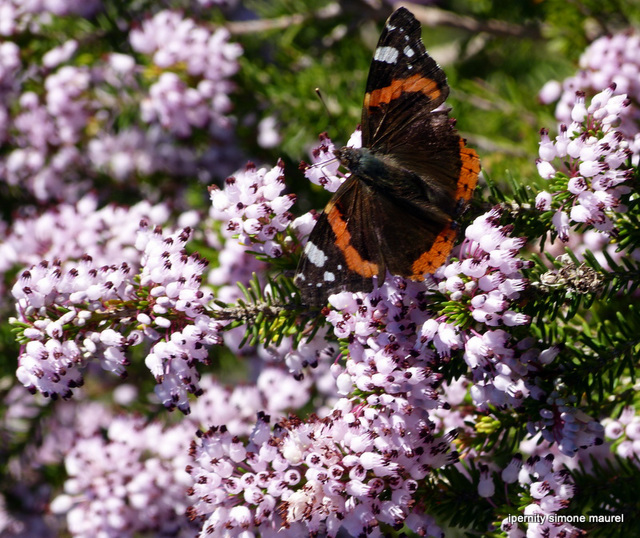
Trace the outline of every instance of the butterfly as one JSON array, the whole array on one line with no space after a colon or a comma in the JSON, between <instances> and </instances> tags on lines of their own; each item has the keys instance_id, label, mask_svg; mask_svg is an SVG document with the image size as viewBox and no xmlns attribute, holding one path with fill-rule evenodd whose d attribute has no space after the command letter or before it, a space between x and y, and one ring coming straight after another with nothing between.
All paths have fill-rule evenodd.
<instances>
[{"instance_id":1,"label":"butterfly","mask_svg":"<svg viewBox=\"0 0 640 538\"><path fill-rule=\"evenodd\" d=\"M374 53L367 81L361 120L362 148L343 147L335 151L335 156L351 173L334 194L315 224L303 251L294 280L306 305L326 305L329 295L345 290L371 292L374 278L380 286L388 273L419 281L442 265L450 253L457 235L456 218L471 197L481 169L477 153L464 145L443 105L449 93L446 75L426 51L421 39L421 26L410 11L400 7L387 20Z\"/></svg>"}]
</instances>

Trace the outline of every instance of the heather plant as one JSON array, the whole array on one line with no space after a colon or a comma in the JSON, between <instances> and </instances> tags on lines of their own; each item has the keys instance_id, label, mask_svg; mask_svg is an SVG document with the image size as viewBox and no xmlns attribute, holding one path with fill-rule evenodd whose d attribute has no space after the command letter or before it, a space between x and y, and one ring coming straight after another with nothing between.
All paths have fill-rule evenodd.
<instances>
[{"instance_id":1,"label":"heather plant","mask_svg":"<svg viewBox=\"0 0 640 538\"><path fill-rule=\"evenodd\" d=\"M369 293L338 292L323 309L304 305L291 278L321 206L348 175L333 156L337 146L360 146L359 103L375 40L393 5L352 0L338 3L207 1L0 1L0 196L2 200L0 383L0 536L508 536L630 536L639 525L636 488L640 480L640 426L637 381L640 323L637 306L639 266L640 45L638 8L600 2L493 3L445 2L439 7L411 6L424 28L424 43L448 74L457 128L481 157L483 170L473 201L459 220L457 245L449 259L422 283L389 275Z\"/></svg>"}]
</instances>

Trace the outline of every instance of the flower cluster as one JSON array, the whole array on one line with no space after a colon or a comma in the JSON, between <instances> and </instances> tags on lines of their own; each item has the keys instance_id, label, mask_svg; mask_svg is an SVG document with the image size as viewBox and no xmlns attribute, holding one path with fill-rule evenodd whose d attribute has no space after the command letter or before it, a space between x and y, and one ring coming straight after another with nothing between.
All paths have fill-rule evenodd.
<instances>
[{"instance_id":1,"label":"flower cluster","mask_svg":"<svg viewBox=\"0 0 640 538\"><path fill-rule=\"evenodd\" d=\"M263 253L270 257L280 257L283 253L283 248L278 236L294 220L289 210L295 202L295 195L281 194L285 188L284 175L284 164L281 160L270 170L263 168L257 168L251 163L234 176L227 178L223 190L212 185L210 192L212 207L211 216L224 224L223 235L236 238L238 243L254 251Z\"/></svg>"},{"instance_id":2,"label":"flower cluster","mask_svg":"<svg viewBox=\"0 0 640 538\"><path fill-rule=\"evenodd\" d=\"M203 395L193 403L191 414L178 423L161 414L150 421L137 416L128 416L108 406L105 401L90 400L81 389L77 398L48 407L47 417L41 417L42 438L28 447L28 458L24 451L11 465L12 470L37 479L42 467L64 464L66 471L64 487L53 499L42 500L26 491L28 479L22 479L20 498L26 503L47 504L47 510L66 519L66 531L77 537L94 536L96 532L124 537L145 534L153 535L194 536L199 528L185 516L189 499L185 493L191 481L184 469L189 462L188 448L194 432L205 425L224 424L231 434L246 437L252 432L257 412L267 412L279 419L285 418L285 409L297 408L307 404L310 397L310 383L294 381L283 369L270 367L262 371L255 383L225 387L207 374L201 380ZM22 386L15 386L10 397L2 402L11 405L4 416L0 415L0 429L7 446L20 443L20 434L28 430L29 421L47 401L32 397ZM41 536L58 535L54 530L37 532L41 515L34 509L27 524L23 521L14 521L0 501L3 533ZM114 402L122 406L145 399L133 384L121 384L112 394ZM157 402L151 397L147 404L157 408Z\"/></svg>"},{"instance_id":3,"label":"flower cluster","mask_svg":"<svg viewBox=\"0 0 640 538\"><path fill-rule=\"evenodd\" d=\"M611 418L607 418L602 421L604 428L604 434L607 439L613 441L616 453L621 457L637 461L640 454L640 417L634 407L629 406L625 408L617 419Z\"/></svg>"},{"instance_id":4,"label":"flower cluster","mask_svg":"<svg viewBox=\"0 0 640 538\"><path fill-rule=\"evenodd\" d=\"M518 482L523 489L523 493L531 498L533 502L525 507L522 514L515 514L504 519L501 525L501 529L508 538L522 538L526 537L537 538L561 536L575 538L586 535L584 531L554 516L568 506L575 493L575 487L569 473L565 470L554 470L554 458L551 454L543 458L536 456L528 459L523 465L522 459L518 454L502 472L501 477L505 484L512 484ZM526 532L519 526L518 521L523 515L528 522Z\"/></svg>"},{"instance_id":5,"label":"flower cluster","mask_svg":"<svg viewBox=\"0 0 640 538\"><path fill-rule=\"evenodd\" d=\"M272 390L270 384L277 380L286 394L295 393L297 398L308 396L301 383L283 379L275 369L266 369L256 385L225 388L208 376L202 378L203 395L193 406L193 414L178 425L163 426L158 422L147 422L138 417L117 416L98 404L80 400L64 413L56 414L46 426L52 429L51 438L36 456L40 462L48 461L46 457L64 458L68 476L64 492L53 500L52 511L66 516L70 532L76 537L93 536L101 530L108 534L130 536L145 532L159 534L179 529L193 535L198 529L184 517L188 500L184 492L191 482L184 470L189 461L188 446L194 430L204 424L224 424L233 435L248 436L258 411L278 412L279 402L284 395Z\"/></svg>"},{"instance_id":6,"label":"flower cluster","mask_svg":"<svg viewBox=\"0 0 640 538\"><path fill-rule=\"evenodd\" d=\"M112 418L105 431L83 436L75 440L64 459L68 477L64 493L55 498L50 506L53 513L66 515L68 530L76 538L97 536L95 534L129 536L143 533L164 534L175 534L177 530L196 532L196 526L189 528L183 516L186 507L184 492L189 477L182 471L186 463L186 424L163 428L159 425L147 424L140 418L122 416Z\"/></svg>"},{"instance_id":7,"label":"flower cluster","mask_svg":"<svg viewBox=\"0 0 640 538\"><path fill-rule=\"evenodd\" d=\"M339 160L334 156L335 146L326 133L322 133L319 137L320 141L319 145L313 148L311 153L312 163L310 164L302 162L301 167L306 177L313 183L321 186L329 192L335 192L347 177L339 170L340 164ZM358 128L351 136L346 146L357 148L361 147L361 132Z\"/></svg>"},{"instance_id":8,"label":"flower cluster","mask_svg":"<svg viewBox=\"0 0 640 538\"><path fill-rule=\"evenodd\" d=\"M91 86L92 79L89 69L85 67L65 66L48 75L43 82L45 93L44 97L40 97L33 91L24 92L19 98L19 111L13 120L13 135L16 148L8 155L5 166L6 180L11 184L30 183L31 188L36 197L45 201L55 192L65 192L65 172L74 176L83 159L76 146L82 137L89 121L92 109L86 95Z\"/></svg>"},{"instance_id":9,"label":"flower cluster","mask_svg":"<svg viewBox=\"0 0 640 538\"><path fill-rule=\"evenodd\" d=\"M23 31L25 27L37 28L41 22L39 18L43 19L42 24L46 23L50 15L64 16L75 15L88 18L99 12L103 8L102 0L1 0L0 5L0 35L10 36Z\"/></svg>"},{"instance_id":10,"label":"flower cluster","mask_svg":"<svg viewBox=\"0 0 640 538\"><path fill-rule=\"evenodd\" d=\"M144 201L127 208L113 204L98 208L98 201L95 194L90 194L73 204L67 203L56 206L55 210L48 210L41 214L31 215L16 218L0 244L0 274L5 274L12 269L28 267L38 264L42 259L62 260L66 263L79 259L86 254L90 256L96 266L109 265L115 260L128 263L135 271L140 263L139 254L134 247L136 234L142 220L158 225L166 224L170 212L164 203L152 205Z\"/></svg>"},{"instance_id":11,"label":"flower cluster","mask_svg":"<svg viewBox=\"0 0 640 538\"><path fill-rule=\"evenodd\" d=\"M284 177L284 164L279 162L272 169L258 168L251 163L233 176L226 179L222 190L215 186L210 187L211 208L210 215L221 227L221 242L216 245L219 250L218 267L212 270L209 276L209 282L214 285L223 286L218 292L219 299L231 301L238 297L239 291L235 284L239 281L246 284L254 273L260 273L264 268L264 264L247 251L259 252L273 259L282 256L286 247L283 233L292 221L293 217L289 210L296 200L294 195L282 194L285 188Z\"/></svg>"},{"instance_id":12,"label":"flower cluster","mask_svg":"<svg viewBox=\"0 0 640 538\"><path fill-rule=\"evenodd\" d=\"M82 41L71 39L45 52L40 65L30 64L28 73L18 54L18 42L28 56L31 44L29 30L19 24L7 32L20 34L0 47L0 140L9 147L0 160L0 177L10 184L25 188L41 201L53 199L76 200L92 188L92 180L106 172L116 181L162 172L174 175L200 175L207 181L211 175L223 175L233 169L228 161L236 159L239 151L232 143L229 95L233 88L230 78L238 69L237 57L243 52L238 45L229 42L229 34L221 29L214 32L175 12L162 11L140 25L135 20L130 23L129 39L136 56L111 50L95 51ZM78 11L71 2L52 2L63 9L36 5L44 2L31 2L21 13L45 11L74 13ZM193 140L194 130L207 129L205 142ZM73 66L74 57L93 60ZM46 17L40 17L39 24L54 24ZM152 69L143 70L146 63L152 63ZM7 22L3 11L0 24Z\"/></svg>"},{"instance_id":13,"label":"flower cluster","mask_svg":"<svg viewBox=\"0 0 640 538\"><path fill-rule=\"evenodd\" d=\"M213 319L204 312L211 299L211 293L201 289L202 274L207 264L197 254L187 255L184 248L190 234L189 229L165 238L159 229L151 229L143 223L135 245L140 255L140 275L125 261L119 265L98 265L86 254L81 263L63 270L59 264L43 262L23 272L13 288L19 318L13 323L21 327L25 344L19 359L18 378L28 389L53 397L70 398L73 389L83 384L82 370L91 356L97 358L103 368L121 376L125 375L128 348L146 341L157 342L145 360L158 383L155 391L168 408L178 406L185 414L189 409L186 392L199 393L196 362L208 361L207 347L222 342L219 333L224 324ZM166 332L166 340L161 340L162 332Z\"/></svg>"},{"instance_id":14,"label":"flower cluster","mask_svg":"<svg viewBox=\"0 0 640 538\"><path fill-rule=\"evenodd\" d=\"M23 334L26 341L18 360L17 378L31 391L40 391L44 396L70 398L73 388L83 385L81 369L86 361L84 350L102 353L102 367L122 376L127 360L122 350L141 341L141 335L135 330L125 337L111 328L100 331L87 331L85 339L79 343L76 337L79 328L84 328L94 313L100 314L107 301L121 301L135 298L130 281L130 268L125 262L119 266L95 267L91 258L86 256L80 264L64 272L57 263L42 262L23 272L11 291L16 300L19 319L16 323L23 325Z\"/></svg>"},{"instance_id":15,"label":"flower cluster","mask_svg":"<svg viewBox=\"0 0 640 538\"><path fill-rule=\"evenodd\" d=\"M530 435L534 436L539 431L544 439L550 443L556 442L559 451L564 455L573 456L578 450L601 445L604 440L604 429L602 424L575 407L578 399L575 395L565 395L560 392L562 385L548 395L545 401L548 407L541 408L539 412L540 416L539 420L530 420L527 425Z\"/></svg>"},{"instance_id":16,"label":"flower cluster","mask_svg":"<svg viewBox=\"0 0 640 538\"><path fill-rule=\"evenodd\" d=\"M639 81L640 65L640 35L634 32L626 32L601 37L592 42L580 57L580 70L574 75L561 82L551 81L544 86L540 93L541 100L546 103L554 102L559 99L555 113L557 121L568 124L574 121L575 92L582 91L591 96L614 84L617 95L626 94L634 104L621 110L619 130L628 138L636 138L640 119L640 109L637 104L640 100L640 85Z\"/></svg>"},{"instance_id":17,"label":"flower cluster","mask_svg":"<svg viewBox=\"0 0 640 538\"><path fill-rule=\"evenodd\" d=\"M625 137L614 127L618 121L622 111L630 104L625 95L614 95L615 84L594 96L587 108L584 94L578 92L571 116L573 121L568 127L563 123L554 142L549 138L547 130L542 129L538 165L540 176L550 181L553 193L542 191L536 196L536 207L543 211L554 210L553 223L561 240L568 241L570 222L587 224L609 235L615 232L611 212L624 212L625 208L621 202L621 197L630 192L629 181L634 174L629 162L631 154Z\"/></svg>"},{"instance_id":18,"label":"flower cluster","mask_svg":"<svg viewBox=\"0 0 640 538\"><path fill-rule=\"evenodd\" d=\"M382 536L384 527L399 528L405 524L413 531L425 536L444 536L431 517L414 510L418 484L431 470L457 460L457 455L450 447L450 438L435 439L431 433L431 426L423 411L417 408L408 414L409 403L399 397L380 395L357 407L345 399L339 401L333 413L324 419L280 422L270 434L269 418L262 414L247 445L223 428L214 427L201 435L191 446L192 463L187 469L192 476L193 484L190 491L195 500L189 510L190 516L203 522L201 536L238 536L247 531L269 534L277 531L287 537L313 532L335 535L341 529L354 537L365 531L372 536ZM391 498L384 501L378 497L381 492L393 490ZM387 410L381 412L376 409L381 405Z\"/></svg>"},{"instance_id":19,"label":"flower cluster","mask_svg":"<svg viewBox=\"0 0 640 538\"><path fill-rule=\"evenodd\" d=\"M149 97L142 102L142 119L147 122L156 121L180 137L190 136L192 128L202 128L208 125L226 125L225 115L231 110L228 95L232 88L229 78L239 69L236 60L242 51L238 44L228 43L229 35L225 29L219 29L214 32L177 12L161 11L130 33L130 41L134 50L152 56L153 63L160 68L166 70L150 88ZM197 84L190 86L175 73L167 70L181 64L185 66L187 76L196 78Z\"/></svg>"},{"instance_id":20,"label":"flower cluster","mask_svg":"<svg viewBox=\"0 0 640 538\"><path fill-rule=\"evenodd\" d=\"M225 324L212 318L206 311L213 298L212 293L201 286L202 276L208 262L195 253L188 256L184 249L192 230L186 229L179 233L165 238L159 233L148 231L139 234L138 249L144 250L140 283L148 291L151 310L137 315L137 320L155 336L157 330L167 330L167 337L157 342L144 361L158 382L154 390L165 406L170 409L177 407L186 414L189 410L188 393L202 394L198 382L200 375L196 367L197 363L209 363L209 346L222 344L221 332Z\"/></svg>"}]
</instances>

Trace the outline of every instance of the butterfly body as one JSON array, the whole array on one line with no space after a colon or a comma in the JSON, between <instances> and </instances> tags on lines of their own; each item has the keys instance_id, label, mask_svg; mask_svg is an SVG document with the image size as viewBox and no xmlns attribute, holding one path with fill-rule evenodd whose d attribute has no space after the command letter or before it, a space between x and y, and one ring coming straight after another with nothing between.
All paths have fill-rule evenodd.
<instances>
[{"instance_id":1,"label":"butterfly body","mask_svg":"<svg viewBox=\"0 0 640 538\"><path fill-rule=\"evenodd\" d=\"M343 147L335 151L335 156L352 173L336 192L318 219L304 250L295 279L305 303L312 305L326 304L329 295L341 291L372 291L374 277L382 284L387 273L422 281L425 274L433 272L446 260L457 234L455 218L472 194L480 169L477 154L466 146L455 130L446 110L440 108L450 91L444 73L427 53L420 37L420 24L408 10L400 8L391 15L380 37L368 77L362 116L362 148Z\"/></svg>"},{"instance_id":2,"label":"butterfly body","mask_svg":"<svg viewBox=\"0 0 640 538\"><path fill-rule=\"evenodd\" d=\"M452 202L453 198L452 193L446 192L435 182L429 182L411 170L404 167L394 159L393 155L381 152L377 153L367 148L355 148L345 147L336 150L335 154L343 165L351 171L352 175L348 180L360 181L371 188L374 193L391 198L401 206L413 213L430 212L424 217L435 218L440 216L446 221L446 215L453 217L455 212Z\"/></svg>"}]
</instances>

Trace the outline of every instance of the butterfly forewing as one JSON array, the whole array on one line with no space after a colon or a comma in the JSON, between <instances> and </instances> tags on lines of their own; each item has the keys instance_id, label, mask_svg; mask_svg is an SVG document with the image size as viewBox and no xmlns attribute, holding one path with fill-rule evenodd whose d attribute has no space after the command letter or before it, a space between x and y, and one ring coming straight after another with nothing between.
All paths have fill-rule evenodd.
<instances>
[{"instance_id":1,"label":"butterfly forewing","mask_svg":"<svg viewBox=\"0 0 640 538\"><path fill-rule=\"evenodd\" d=\"M363 147L384 147L393 143L393 137L419 119L422 113L432 111L444 102L449 92L444 73L437 64L427 53L421 38L421 28L419 23L411 13L403 7L392 14L383 30L374 54L367 82L362 118L362 133Z\"/></svg>"}]
</instances>

